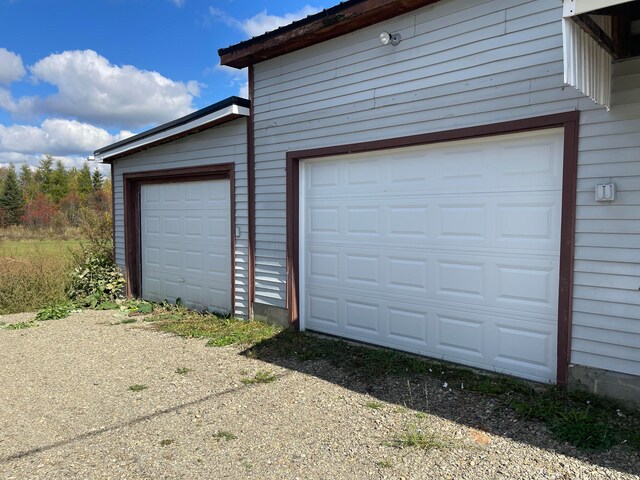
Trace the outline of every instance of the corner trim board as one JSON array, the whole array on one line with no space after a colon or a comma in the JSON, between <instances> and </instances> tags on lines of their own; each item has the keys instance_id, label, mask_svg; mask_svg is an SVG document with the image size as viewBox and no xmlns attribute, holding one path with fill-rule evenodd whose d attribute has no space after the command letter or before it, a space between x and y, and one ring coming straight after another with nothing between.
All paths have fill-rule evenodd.
<instances>
[{"instance_id":1,"label":"corner trim board","mask_svg":"<svg viewBox=\"0 0 640 480\"><path fill-rule=\"evenodd\" d=\"M252 65L248 67L248 87L250 103L249 112L249 116L247 120L247 182L248 204L249 253L248 264L248 315L249 319L253 319L253 304L255 301L255 251L256 239L255 216L255 165L254 120L254 109L253 105L254 91L254 68Z\"/></svg>"}]
</instances>

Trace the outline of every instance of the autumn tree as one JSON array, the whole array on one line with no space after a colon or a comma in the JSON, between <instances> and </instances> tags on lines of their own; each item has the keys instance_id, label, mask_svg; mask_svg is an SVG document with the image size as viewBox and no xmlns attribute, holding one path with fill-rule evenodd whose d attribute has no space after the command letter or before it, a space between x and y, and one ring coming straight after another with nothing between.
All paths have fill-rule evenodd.
<instances>
[{"instance_id":1,"label":"autumn tree","mask_svg":"<svg viewBox=\"0 0 640 480\"><path fill-rule=\"evenodd\" d=\"M20 166L18 176L15 166L0 166L0 226L22 223L30 227L51 227L62 230L67 226L78 226L81 220L81 212L87 208L96 213L108 215L112 208L111 183L109 177L104 177L99 168L92 169L86 162L79 167L66 168L64 162L46 154L35 168L25 163Z\"/></svg>"},{"instance_id":2,"label":"autumn tree","mask_svg":"<svg viewBox=\"0 0 640 480\"><path fill-rule=\"evenodd\" d=\"M35 198L26 205L24 214L21 221L27 226L32 227L46 227L50 225L58 211L57 206L41 191Z\"/></svg>"}]
</instances>

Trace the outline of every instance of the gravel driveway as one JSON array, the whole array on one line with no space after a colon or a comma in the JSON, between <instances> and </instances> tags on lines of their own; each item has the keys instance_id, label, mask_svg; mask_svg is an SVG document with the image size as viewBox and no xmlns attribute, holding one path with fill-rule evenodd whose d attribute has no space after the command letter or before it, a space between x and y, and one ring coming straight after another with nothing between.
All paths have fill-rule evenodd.
<instances>
[{"instance_id":1,"label":"gravel driveway","mask_svg":"<svg viewBox=\"0 0 640 480\"><path fill-rule=\"evenodd\" d=\"M590 456L551 439L543 425L518 420L497 406L491 398L445 388L439 383L417 378L415 384L393 379L371 391L319 362L270 364L241 355L238 347L210 348L202 342L159 333L143 323L115 324L123 318L111 311L76 313L66 319L39 323L37 327L20 330L0 329L0 479L62 478L309 479L421 478L456 479L538 478L580 479L640 478L640 455L619 449ZM413 447L397 448L391 441L419 431L433 432L438 449L424 450ZM277 375L276 382L243 384L261 371ZM33 313L0 317L0 321L10 323L33 319ZM139 384L148 387L136 393L128 387Z\"/></svg>"}]
</instances>

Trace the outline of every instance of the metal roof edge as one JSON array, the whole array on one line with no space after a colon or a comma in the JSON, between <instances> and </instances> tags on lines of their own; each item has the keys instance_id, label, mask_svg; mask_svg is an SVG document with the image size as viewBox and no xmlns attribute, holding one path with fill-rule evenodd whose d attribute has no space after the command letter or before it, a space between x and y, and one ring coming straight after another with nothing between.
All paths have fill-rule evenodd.
<instances>
[{"instance_id":1,"label":"metal roof edge","mask_svg":"<svg viewBox=\"0 0 640 480\"><path fill-rule=\"evenodd\" d=\"M221 64L239 69L343 35L443 0L348 0L339 4L269 32L218 50Z\"/></svg>"},{"instance_id":2,"label":"metal roof edge","mask_svg":"<svg viewBox=\"0 0 640 480\"><path fill-rule=\"evenodd\" d=\"M233 96L179 118L140 133L128 138L100 148L94 151L94 155L98 161L99 157L106 158L116 155L120 155L129 150L170 137L178 133L186 134L191 128L196 128L212 121L221 119L228 116L249 116L250 101L241 97ZM215 113L222 113L217 117Z\"/></svg>"},{"instance_id":3,"label":"metal roof edge","mask_svg":"<svg viewBox=\"0 0 640 480\"><path fill-rule=\"evenodd\" d=\"M348 0L311 15L275 29L229 46L218 49L218 53L221 57L224 55L243 48L247 46L259 43L265 40L296 29L313 22L324 17L328 17L339 13L343 10L355 4L363 2L367 0Z\"/></svg>"}]
</instances>

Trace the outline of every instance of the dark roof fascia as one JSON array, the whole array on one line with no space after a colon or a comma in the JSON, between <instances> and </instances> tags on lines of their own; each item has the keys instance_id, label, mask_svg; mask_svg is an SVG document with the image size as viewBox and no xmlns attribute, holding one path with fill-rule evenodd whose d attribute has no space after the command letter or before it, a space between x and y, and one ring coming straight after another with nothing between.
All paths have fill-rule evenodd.
<instances>
[{"instance_id":1,"label":"dark roof fascia","mask_svg":"<svg viewBox=\"0 0 640 480\"><path fill-rule=\"evenodd\" d=\"M188 123L234 105L250 108L250 101L244 98L233 96L187 115L145 131L133 136L101 148L94 152L94 156L103 156L113 150L127 145L157 134Z\"/></svg>"},{"instance_id":2,"label":"dark roof fascia","mask_svg":"<svg viewBox=\"0 0 640 480\"><path fill-rule=\"evenodd\" d=\"M346 34L436 2L441 0L350 0L267 33L225 48L218 49L222 65L238 68L242 68L342 35Z\"/></svg>"}]
</instances>

